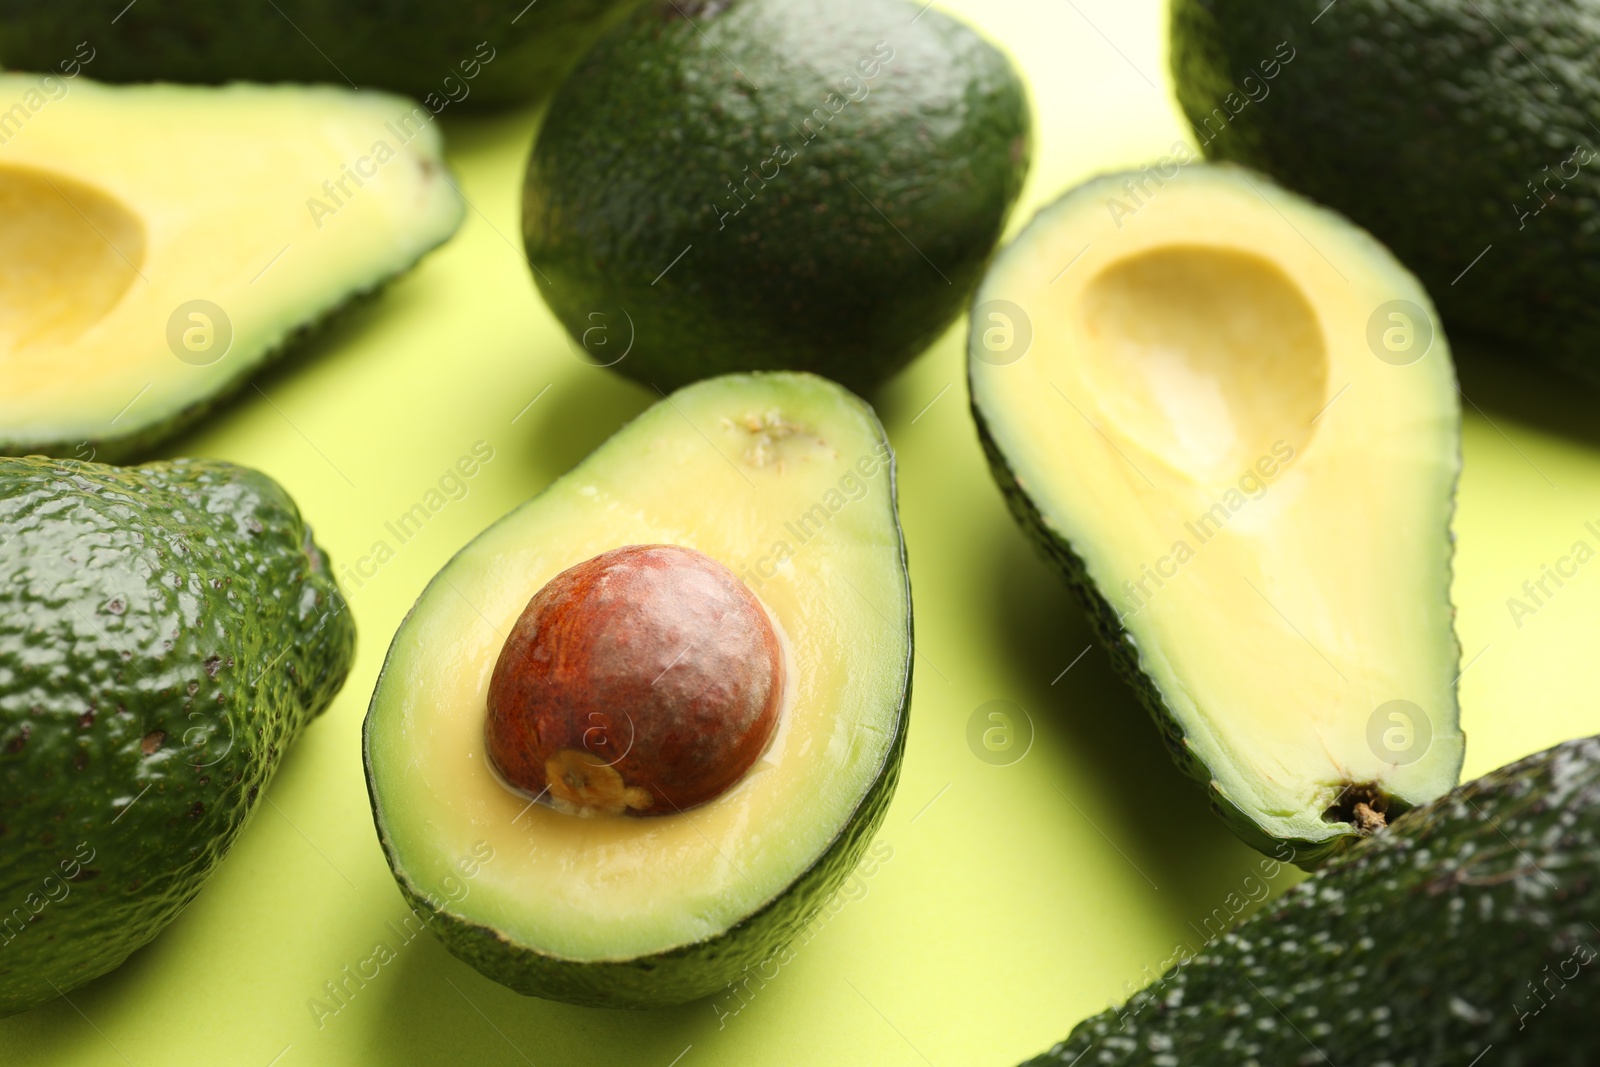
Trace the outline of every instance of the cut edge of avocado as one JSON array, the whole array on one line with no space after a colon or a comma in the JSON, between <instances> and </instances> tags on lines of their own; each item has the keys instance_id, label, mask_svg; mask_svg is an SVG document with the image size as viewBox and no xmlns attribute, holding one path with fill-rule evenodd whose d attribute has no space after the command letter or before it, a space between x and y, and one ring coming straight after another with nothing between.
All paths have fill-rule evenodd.
<instances>
[{"instance_id":1,"label":"cut edge of avocado","mask_svg":"<svg viewBox=\"0 0 1600 1067\"><path fill-rule=\"evenodd\" d=\"M519 993L590 1007L645 1009L675 1005L715 993L737 980L738 976L770 959L775 951L796 937L844 884L883 821L897 785L905 744L905 720L912 694L908 677L896 738L875 781L833 843L789 888L720 935L645 957L610 960L572 960L516 944L491 927L476 923L434 900L401 872L375 801L371 803L381 842L405 901L414 914L426 916L430 932L453 954L481 973ZM713 970L718 977L708 984L703 976ZM363 752L369 783L373 774Z\"/></svg>"},{"instance_id":2,"label":"cut edge of avocado","mask_svg":"<svg viewBox=\"0 0 1600 1067\"><path fill-rule=\"evenodd\" d=\"M294 368L302 357L308 357L324 332L337 328L346 315L378 300L389 286L403 279L419 266L421 258L394 274L374 281L371 285L350 291L341 302L299 326L274 345L263 350L256 363L242 368L216 391L172 412L165 420L132 427L128 432L86 437L78 441L11 441L0 439L0 455L38 455L55 458L78 458L86 448L96 461L114 464L139 463L160 446L204 424L213 415L224 411L237 402L248 385L264 372ZM421 255L425 256L450 239L448 234Z\"/></svg>"}]
</instances>

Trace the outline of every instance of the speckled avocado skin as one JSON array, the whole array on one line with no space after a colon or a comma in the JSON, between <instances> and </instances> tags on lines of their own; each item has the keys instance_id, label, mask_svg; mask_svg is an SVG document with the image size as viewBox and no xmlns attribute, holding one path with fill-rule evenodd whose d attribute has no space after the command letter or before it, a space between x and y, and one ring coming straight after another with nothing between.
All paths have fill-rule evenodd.
<instances>
[{"instance_id":1,"label":"speckled avocado skin","mask_svg":"<svg viewBox=\"0 0 1600 1067\"><path fill-rule=\"evenodd\" d=\"M1010 60L966 25L939 11L899 0L651 0L601 40L556 93L528 165L523 202L523 234L538 290L591 360L664 390L723 372L780 369L812 370L860 391L878 383L925 348L959 315L1004 227L1029 165L1031 119L1024 87Z\"/></svg>"},{"instance_id":2,"label":"speckled avocado skin","mask_svg":"<svg viewBox=\"0 0 1600 1067\"><path fill-rule=\"evenodd\" d=\"M1274 908L1244 923L1128 1001L1079 1025L1067 1041L1029 1063L1034 1067L1126 1065L1205 1067L1297 1067L1327 1064L1408 1067L1482 1063L1516 1067L1589 1067L1600 1060L1600 1030L1594 1019L1600 966L1600 736L1573 741L1502 768L1412 812L1350 849L1347 858L1292 889Z\"/></svg>"},{"instance_id":3,"label":"speckled avocado skin","mask_svg":"<svg viewBox=\"0 0 1600 1067\"><path fill-rule=\"evenodd\" d=\"M1207 157L1249 164L1350 217L1386 243L1429 289L1455 342L1473 340L1512 359L1543 360L1600 382L1600 162L1600 6L1588 0L1338 0L1174 0L1171 9L1171 61L1179 100Z\"/></svg>"},{"instance_id":4,"label":"speckled avocado skin","mask_svg":"<svg viewBox=\"0 0 1600 1067\"><path fill-rule=\"evenodd\" d=\"M114 968L154 936L193 898L249 817L288 745L340 690L354 653L354 624L324 558L288 495L266 475L219 461L181 460L132 468L31 457L0 459L0 1015L25 1010Z\"/></svg>"}]
</instances>

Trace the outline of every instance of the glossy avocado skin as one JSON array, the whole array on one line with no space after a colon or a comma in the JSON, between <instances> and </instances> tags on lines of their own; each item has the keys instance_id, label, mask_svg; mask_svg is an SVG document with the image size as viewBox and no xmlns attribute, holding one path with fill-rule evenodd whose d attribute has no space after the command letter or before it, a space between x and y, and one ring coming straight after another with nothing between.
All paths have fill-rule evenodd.
<instances>
[{"instance_id":1,"label":"glossy avocado skin","mask_svg":"<svg viewBox=\"0 0 1600 1067\"><path fill-rule=\"evenodd\" d=\"M1342 0L1326 12L1326 0L1174 0L1171 13L1172 65L1179 100L1207 157L1246 163L1348 216L1386 243L1427 286L1453 338L1504 351L1507 358L1540 360L1600 382L1600 305L1592 297L1600 288L1600 137L1591 119L1600 107L1600 7L1563 0Z\"/></svg>"},{"instance_id":2,"label":"glossy avocado skin","mask_svg":"<svg viewBox=\"0 0 1600 1067\"><path fill-rule=\"evenodd\" d=\"M651 0L603 39L556 93L530 159L523 199L523 235L538 289L590 360L665 390L728 371L794 369L817 372L859 391L878 383L926 347L960 314L1002 230L1030 162L1030 116L1024 85L1006 57L961 22L901 0Z\"/></svg>"},{"instance_id":3,"label":"glossy avocado skin","mask_svg":"<svg viewBox=\"0 0 1600 1067\"><path fill-rule=\"evenodd\" d=\"M246 822L287 747L341 688L353 656L355 627L323 555L286 492L259 472L216 461L181 460L132 468L33 457L0 460L0 1015L25 1010L117 967L128 954L150 940L192 899Z\"/></svg>"},{"instance_id":4,"label":"glossy avocado skin","mask_svg":"<svg viewBox=\"0 0 1600 1067\"><path fill-rule=\"evenodd\" d=\"M1388 829L1353 846L1346 859L1292 889L1275 905L1191 956L1123 1005L1082 1022L1065 1043L1029 1062L1036 1067L1115 1065L1223 1065L1384 1064L1395 1067L1471 1064L1492 1045L1492 1062L1510 1067L1580 1067L1600 1059L1592 990L1600 943L1593 920L1600 915L1600 736L1573 741L1502 768L1402 817Z\"/></svg>"},{"instance_id":5,"label":"glossy avocado skin","mask_svg":"<svg viewBox=\"0 0 1600 1067\"><path fill-rule=\"evenodd\" d=\"M436 113L450 107L511 103L548 94L585 49L637 0L541 0L524 10L521 4L431 3L426 0L240 0L223 6L196 0L143 0L118 15L121 5L83 0L55 0L47 6L22 0L0 0L0 64L13 69L53 71L87 38L95 53L88 69L97 80L221 83L231 81L326 82L392 90L412 96Z\"/></svg>"}]
</instances>

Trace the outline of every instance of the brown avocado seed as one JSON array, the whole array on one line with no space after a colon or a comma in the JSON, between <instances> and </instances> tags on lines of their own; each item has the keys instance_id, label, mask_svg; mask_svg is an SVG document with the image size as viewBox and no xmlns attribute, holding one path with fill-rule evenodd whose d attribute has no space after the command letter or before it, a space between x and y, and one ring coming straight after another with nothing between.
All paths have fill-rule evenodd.
<instances>
[{"instance_id":1,"label":"brown avocado seed","mask_svg":"<svg viewBox=\"0 0 1600 1067\"><path fill-rule=\"evenodd\" d=\"M487 754L496 770L513 788L577 814L668 814L710 801L737 783L764 752L777 724L783 686L779 641L763 607L731 571L703 554L678 545L625 545L561 571L531 598L502 649L490 681L486 727Z\"/></svg>"}]
</instances>

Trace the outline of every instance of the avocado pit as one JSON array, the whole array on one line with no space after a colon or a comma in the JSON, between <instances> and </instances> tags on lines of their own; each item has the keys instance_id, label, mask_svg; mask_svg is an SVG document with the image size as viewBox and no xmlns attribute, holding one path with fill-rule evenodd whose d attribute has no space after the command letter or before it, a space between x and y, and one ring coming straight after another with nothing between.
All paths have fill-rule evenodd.
<instances>
[{"instance_id":1,"label":"avocado pit","mask_svg":"<svg viewBox=\"0 0 1600 1067\"><path fill-rule=\"evenodd\" d=\"M581 815L667 815L712 800L736 784L763 754L777 725L782 695L782 658L776 633L763 607L731 571L703 554L679 545L629 545L597 555L556 575L531 598L504 645L490 680L485 731L488 758L506 784L558 809Z\"/></svg>"}]
</instances>

